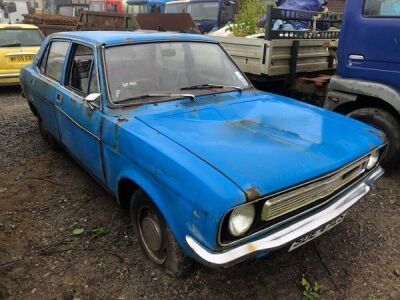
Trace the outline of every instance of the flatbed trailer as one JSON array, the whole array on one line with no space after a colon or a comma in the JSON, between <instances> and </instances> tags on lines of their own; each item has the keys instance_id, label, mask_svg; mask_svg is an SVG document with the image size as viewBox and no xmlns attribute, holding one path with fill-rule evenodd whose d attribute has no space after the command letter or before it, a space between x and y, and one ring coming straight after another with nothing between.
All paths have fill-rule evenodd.
<instances>
[{"instance_id":1,"label":"flatbed trailer","mask_svg":"<svg viewBox=\"0 0 400 300\"><path fill-rule=\"evenodd\" d=\"M323 31L316 30L318 24L340 25L342 18L342 14L332 13L323 14L318 12L282 9L267 6L267 22L264 33L256 37L226 37L212 36L223 46L240 68L257 85L263 84L267 89L271 83L276 93L276 82L280 82L282 90L286 92L290 90L293 93L301 93L308 98L316 96L318 102L325 97L325 92L320 90L329 83L329 76L335 73L336 65L335 57L328 50L328 45L339 38L340 30L335 28ZM274 21L278 19L285 20L308 21L313 23L313 30L309 31L305 30L288 31L272 30Z\"/></svg>"}]
</instances>

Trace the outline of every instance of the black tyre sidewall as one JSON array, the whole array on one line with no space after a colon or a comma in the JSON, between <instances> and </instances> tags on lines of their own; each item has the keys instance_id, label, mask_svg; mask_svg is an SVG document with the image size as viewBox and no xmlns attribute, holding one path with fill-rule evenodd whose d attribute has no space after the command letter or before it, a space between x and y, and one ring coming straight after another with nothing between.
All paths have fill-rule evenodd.
<instances>
[{"instance_id":1,"label":"black tyre sidewall","mask_svg":"<svg viewBox=\"0 0 400 300\"><path fill-rule=\"evenodd\" d=\"M164 268L167 273L175 277L181 277L187 271L190 264L188 259L183 253L180 247L176 241L164 218L158 209L147 195L141 190L134 192L131 199L130 212L134 233L139 241L142 253L157 266ZM156 214L160 222L165 244L167 257L163 264L157 264L151 260L146 251L140 236L138 227L139 225L137 221L138 212L142 206L150 207Z\"/></svg>"},{"instance_id":2,"label":"black tyre sidewall","mask_svg":"<svg viewBox=\"0 0 400 300\"><path fill-rule=\"evenodd\" d=\"M352 118L353 118L368 124L384 132L389 143L389 147L387 152L385 156L382 161L382 164L387 167L392 167L394 163L399 161L400 155L400 125L398 121L391 113L381 109L375 108L364 108L353 111L347 115Z\"/></svg>"}]
</instances>

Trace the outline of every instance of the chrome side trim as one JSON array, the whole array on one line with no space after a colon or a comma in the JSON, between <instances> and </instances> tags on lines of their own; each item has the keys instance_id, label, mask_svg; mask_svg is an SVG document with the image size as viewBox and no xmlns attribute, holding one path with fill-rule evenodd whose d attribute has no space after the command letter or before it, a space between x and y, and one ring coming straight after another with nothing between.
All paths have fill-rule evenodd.
<instances>
[{"instance_id":1,"label":"chrome side trim","mask_svg":"<svg viewBox=\"0 0 400 300\"><path fill-rule=\"evenodd\" d=\"M59 107L57 106L55 106L57 110L58 110L72 122L82 130L94 138L99 141L101 141L101 139L97 136L91 132L81 125L66 113Z\"/></svg>"},{"instance_id":2,"label":"chrome side trim","mask_svg":"<svg viewBox=\"0 0 400 300\"><path fill-rule=\"evenodd\" d=\"M286 224L261 238L235 247L221 252L213 252L203 246L192 237L190 235L186 235L185 239L195 258L204 264L214 267L230 266L254 256L258 253L264 252L270 252L286 246L305 235L310 233L325 225L343 214L359 201L362 197L368 193L372 185L384 172L382 168L378 167L375 171L355 186L345 194L331 203L327 207L316 212L311 213L290 224Z\"/></svg>"},{"instance_id":3,"label":"chrome side trim","mask_svg":"<svg viewBox=\"0 0 400 300\"><path fill-rule=\"evenodd\" d=\"M8 74L0 74L0 78L15 78L17 77L18 79L20 74L18 73L10 73Z\"/></svg>"}]
</instances>

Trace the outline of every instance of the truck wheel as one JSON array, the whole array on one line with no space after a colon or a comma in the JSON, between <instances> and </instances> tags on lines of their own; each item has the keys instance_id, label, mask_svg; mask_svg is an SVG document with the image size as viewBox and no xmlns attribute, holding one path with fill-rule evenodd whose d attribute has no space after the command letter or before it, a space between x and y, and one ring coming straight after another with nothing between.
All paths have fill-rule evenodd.
<instances>
[{"instance_id":1,"label":"truck wheel","mask_svg":"<svg viewBox=\"0 0 400 300\"><path fill-rule=\"evenodd\" d=\"M43 140L47 142L48 146L51 150L56 151L60 149L60 146L56 139L48 132L47 128L44 123L39 117L38 119L40 134L43 139Z\"/></svg>"},{"instance_id":2,"label":"truck wheel","mask_svg":"<svg viewBox=\"0 0 400 300\"><path fill-rule=\"evenodd\" d=\"M133 227L134 232L139 241L141 248L144 253L152 262L166 270L166 272L175 277L180 277L186 273L190 268L192 264L191 259L185 256L161 214L158 209L147 195L141 190L134 192L131 201L130 210Z\"/></svg>"},{"instance_id":3,"label":"truck wheel","mask_svg":"<svg viewBox=\"0 0 400 300\"><path fill-rule=\"evenodd\" d=\"M400 157L400 124L398 120L389 112L381 109L375 108L362 108L353 111L347 115L350 117L366 123L382 131L386 135L386 139L388 143L388 149L386 154L382 161L382 165L389 168L394 166L394 163L398 161Z\"/></svg>"}]
</instances>

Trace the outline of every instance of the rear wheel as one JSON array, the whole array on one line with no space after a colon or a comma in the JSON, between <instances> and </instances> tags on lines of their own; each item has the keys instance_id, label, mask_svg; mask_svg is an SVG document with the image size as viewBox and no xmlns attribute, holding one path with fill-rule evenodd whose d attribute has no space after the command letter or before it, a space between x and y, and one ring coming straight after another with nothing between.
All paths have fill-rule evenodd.
<instances>
[{"instance_id":1,"label":"rear wheel","mask_svg":"<svg viewBox=\"0 0 400 300\"><path fill-rule=\"evenodd\" d=\"M347 115L350 117L366 123L380 130L385 134L388 145L387 153L386 154L381 163L386 167L393 167L395 163L399 162L400 156L400 124L396 117L389 112L381 109L375 108L363 108L352 111Z\"/></svg>"},{"instance_id":2,"label":"rear wheel","mask_svg":"<svg viewBox=\"0 0 400 300\"><path fill-rule=\"evenodd\" d=\"M50 149L56 151L60 149L60 147L57 140L49 133L46 126L43 121L39 118L38 119L38 123L40 134L44 141L46 141Z\"/></svg>"},{"instance_id":3,"label":"rear wheel","mask_svg":"<svg viewBox=\"0 0 400 300\"><path fill-rule=\"evenodd\" d=\"M134 232L138 239L141 247L144 253L152 262L166 270L170 274L176 277L179 277L183 275L189 270L192 263L190 259L184 255L163 217L160 213L158 209L147 195L142 190L138 190L132 195L130 209Z\"/></svg>"}]
</instances>

